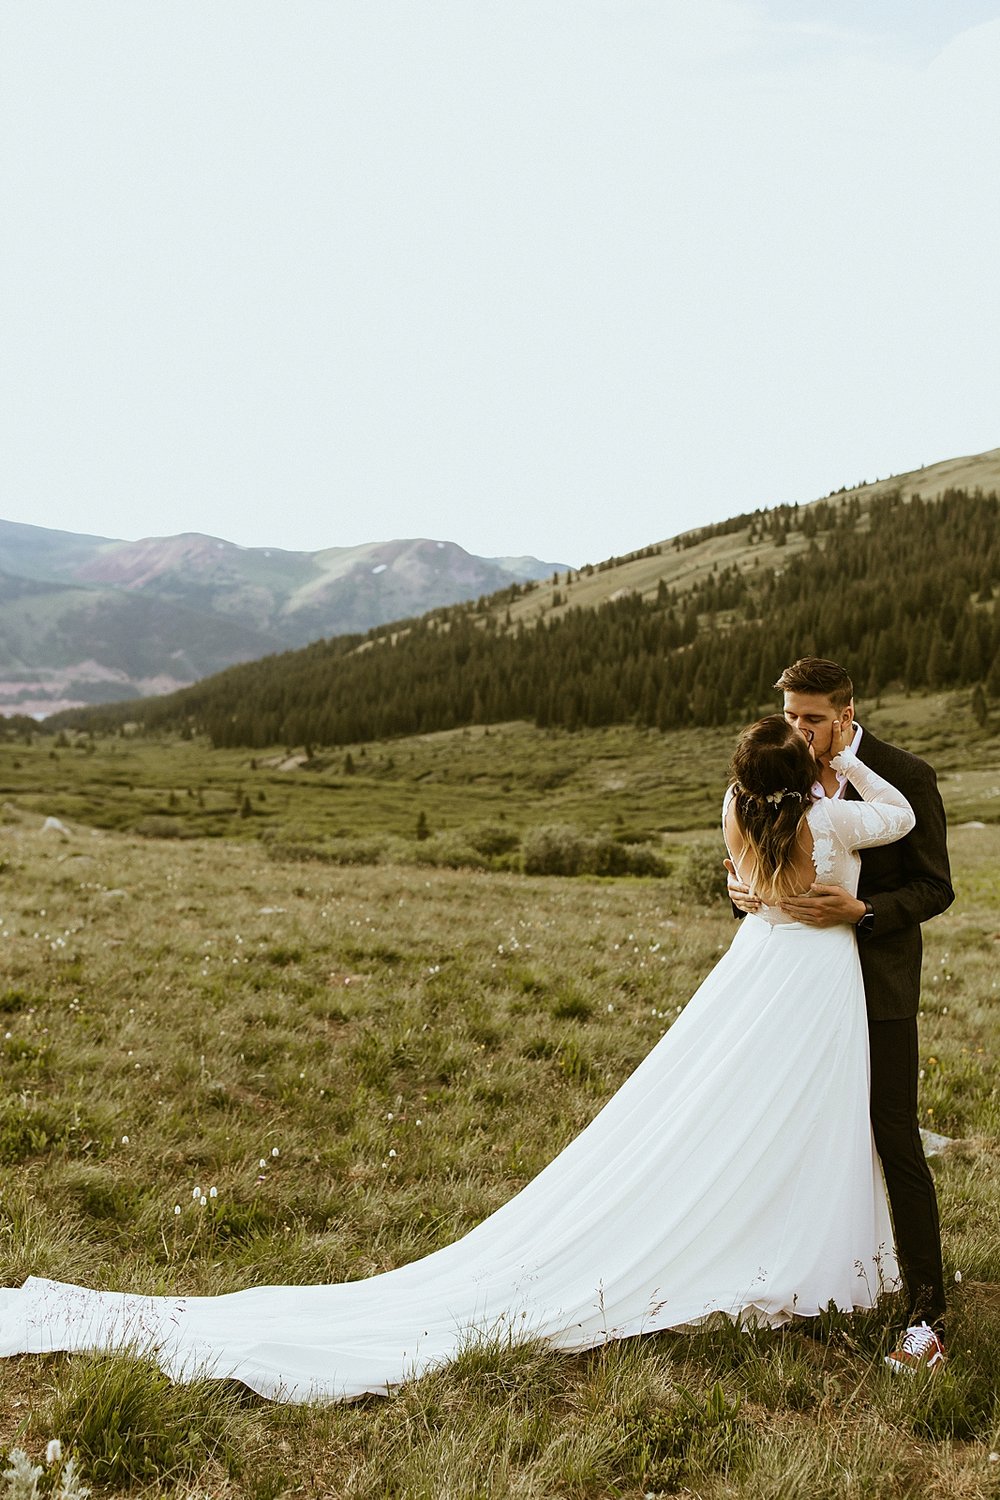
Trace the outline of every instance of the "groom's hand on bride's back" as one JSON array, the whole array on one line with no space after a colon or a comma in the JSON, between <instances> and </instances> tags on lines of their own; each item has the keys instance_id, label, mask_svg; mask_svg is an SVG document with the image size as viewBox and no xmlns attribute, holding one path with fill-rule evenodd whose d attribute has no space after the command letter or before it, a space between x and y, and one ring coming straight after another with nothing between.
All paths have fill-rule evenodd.
<instances>
[{"instance_id":1,"label":"groom's hand on bride's back","mask_svg":"<svg viewBox=\"0 0 1000 1500\"><path fill-rule=\"evenodd\" d=\"M760 900L751 894L748 886L740 881L731 858L727 858L722 861L727 872L727 884L729 897L733 906L739 911L745 914L752 914L759 911L761 904Z\"/></svg>"},{"instance_id":2,"label":"groom's hand on bride's back","mask_svg":"<svg viewBox=\"0 0 1000 1500\"><path fill-rule=\"evenodd\" d=\"M854 926L866 912L865 903L852 896L843 886L813 882L808 891L797 897L787 898L780 903L780 909L788 916L807 925L820 927L845 924Z\"/></svg>"}]
</instances>

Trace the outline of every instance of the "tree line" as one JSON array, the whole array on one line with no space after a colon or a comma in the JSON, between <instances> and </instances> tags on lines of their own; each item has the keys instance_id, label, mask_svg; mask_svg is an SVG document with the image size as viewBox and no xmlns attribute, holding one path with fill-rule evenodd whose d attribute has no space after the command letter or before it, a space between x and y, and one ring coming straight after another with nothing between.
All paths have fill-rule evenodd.
<instances>
[{"instance_id":1,"label":"tree line","mask_svg":"<svg viewBox=\"0 0 1000 1500\"><path fill-rule=\"evenodd\" d=\"M216 746L334 745L513 719L572 729L629 721L663 730L746 719L773 700L771 685L785 663L805 653L833 657L849 668L860 696L872 696L896 685L915 690L980 684L989 698L1000 698L1000 618L994 598L1000 579L998 495L952 490L932 502L891 492L862 507L854 501L789 508L741 518L754 536L800 533L805 545L783 565L729 564L682 594L662 581L655 597L628 594L592 610L574 607L529 625L504 621L501 598L484 619L481 605L453 606L413 620L234 667L168 697L61 715L60 720L106 729L132 718L152 728L207 734Z\"/></svg>"}]
</instances>

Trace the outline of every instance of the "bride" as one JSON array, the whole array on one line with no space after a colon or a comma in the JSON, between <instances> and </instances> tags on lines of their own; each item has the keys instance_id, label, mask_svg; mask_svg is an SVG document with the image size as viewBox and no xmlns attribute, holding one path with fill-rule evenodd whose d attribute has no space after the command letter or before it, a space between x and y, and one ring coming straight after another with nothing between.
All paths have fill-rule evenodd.
<instances>
[{"instance_id":1,"label":"bride","mask_svg":"<svg viewBox=\"0 0 1000 1500\"><path fill-rule=\"evenodd\" d=\"M820 879L856 891L860 849L901 839L915 824L909 802L850 750L853 725L837 730L834 761L864 800L813 799L817 766L805 738L774 715L745 729L736 748L722 819L727 847L741 879L763 901L759 912L744 918L729 949L666 1034L587 1128L514 1198L458 1241L414 1263L361 1281L319 1286L264 1286L215 1297L160 1297L104 1292L36 1278L0 1294L0 1355L59 1350L144 1349L176 1380L204 1374L233 1379L280 1401L340 1400L386 1390L445 1361L475 1337L538 1338L559 1349L576 1350L653 1330L687 1327L718 1316L776 1327L827 1308L868 1308L898 1280L884 1187L869 1130L866 1002L852 927L809 928L783 915L780 901Z\"/></svg>"}]
</instances>

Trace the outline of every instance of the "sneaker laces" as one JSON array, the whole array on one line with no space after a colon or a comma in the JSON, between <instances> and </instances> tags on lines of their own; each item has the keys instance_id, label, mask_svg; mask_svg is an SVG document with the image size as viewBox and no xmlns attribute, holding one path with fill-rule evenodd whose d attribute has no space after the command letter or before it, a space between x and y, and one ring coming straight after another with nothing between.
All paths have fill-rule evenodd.
<instances>
[{"instance_id":1,"label":"sneaker laces","mask_svg":"<svg viewBox=\"0 0 1000 1500\"><path fill-rule=\"evenodd\" d=\"M907 1329L903 1338L901 1346L902 1352L920 1359L932 1351L939 1354L942 1346L936 1332L925 1323Z\"/></svg>"}]
</instances>

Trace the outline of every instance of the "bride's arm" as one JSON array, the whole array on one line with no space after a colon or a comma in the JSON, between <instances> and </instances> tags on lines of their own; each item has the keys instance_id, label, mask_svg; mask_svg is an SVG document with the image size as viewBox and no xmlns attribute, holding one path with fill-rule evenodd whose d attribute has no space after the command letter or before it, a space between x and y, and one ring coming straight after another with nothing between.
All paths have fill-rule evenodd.
<instances>
[{"instance_id":1,"label":"bride's arm","mask_svg":"<svg viewBox=\"0 0 1000 1500\"><path fill-rule=\"evenodd\" d=\"M722 830L728 856L725 862L727 873L727 889L734 916L739 919L745 915L759 911L762 902L751 891L739 873L736 850L742 855L746 846L733 809L735 790L731 784L725 794L722 811Z\"/></svg>"},{"instance_id":2,"label":"bride's arm","mask_svg":"<svg viewBox=\"0 0 1000 1500\"><path fill-rule=\"evenodd\" d=\"M911 806L904 794L862 762L852 747L846 746L829 762L833 769L844 774L860 794L862 801L829 800L826 809L834 828L846 847L856 849L872 847L892 843L902 838L914 828L916 819Z\"/></svg>"}]
</instances>

